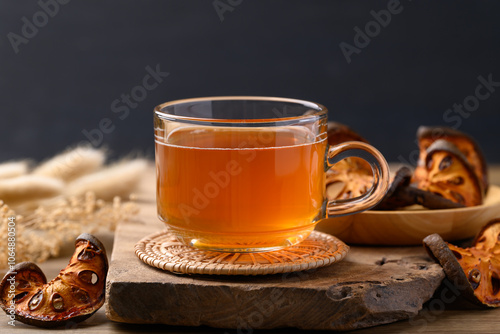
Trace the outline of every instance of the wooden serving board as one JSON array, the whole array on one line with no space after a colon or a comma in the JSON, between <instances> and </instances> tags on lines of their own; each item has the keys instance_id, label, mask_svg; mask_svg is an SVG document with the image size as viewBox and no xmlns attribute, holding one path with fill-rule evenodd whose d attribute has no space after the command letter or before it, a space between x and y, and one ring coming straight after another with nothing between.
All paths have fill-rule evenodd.
<instances>
[{"instance_id":1,"label":"wooden serving board","mask_svg":"<svg viewBox=\"0 0 500 334\"><path fill-rule=\"evenodd\" d=\"M417 314L425 302L429 300L444 278L444 274L440 266L432 262L425 254L422 247L353 247L344 261L327 267L295 273L260 276L232 276L178 275L148 266L137 258L134 252L134 244L142 238L163 228L154 218L147 222L124 223L117 230L108 274L106 316L116 322L144 324L164 324L182 326L207 326L245 330L265 328L294 327L304 329L324 329L347 330L368 327L406 319Z\"/></svg>"}]
</instances>

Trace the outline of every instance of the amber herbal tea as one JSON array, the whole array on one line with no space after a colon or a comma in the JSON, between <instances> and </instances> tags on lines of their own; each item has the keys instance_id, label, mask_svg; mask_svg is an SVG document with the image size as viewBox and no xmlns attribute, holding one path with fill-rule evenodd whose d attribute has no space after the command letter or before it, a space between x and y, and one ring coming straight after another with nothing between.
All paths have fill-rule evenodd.
<instances>
[{"instance_id":1,"label":"amber herbal tea","mask_svg":"<svg viewBox=\"0 0 500 334\"><path fill-rule=\"evenodd\" d=\"M171 131L165 139L160 131L156 134L157 201L159 217L179 234L195 242L197 247L222 248L235 248L256 245L260 248L275 247L278 239L280 248L290 238L306 238L313 229L315 221L324 201L324 157L326 148L326 141L315 137L308 129L301 127L263 128L221 128L201 127L182 127Z\"/></svg>"}]
</instances>

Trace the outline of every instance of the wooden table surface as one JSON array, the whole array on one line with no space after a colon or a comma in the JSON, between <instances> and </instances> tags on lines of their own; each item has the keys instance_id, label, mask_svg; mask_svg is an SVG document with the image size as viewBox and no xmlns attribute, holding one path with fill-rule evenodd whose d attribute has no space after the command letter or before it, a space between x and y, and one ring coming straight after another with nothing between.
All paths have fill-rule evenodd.
<instances>
[{"instance_id":1,"label":"wooden table surface","mask_svg":"<svg viewBox=\"0 0 500 334\"><path fill-rule=\"evenodd\" d=\"M476 310L469 310L453 309L453 305L448 305L442 302L431 302L420 312L418 316L410 320L360 330L352 331L357 334L376 333L500 333L500 309ZM299 334L311 332L293 329L251 330L222 329L203 327L177 327L162 325L136 325L115 323L107 319L103 307L90 318L79 324L67 327L65 332L76 333L193 333L249 334L254 333L295 333ZM138 200L141 210L137 218L138 230L145 221L155 221L160 230L163 226L156 218L154 167L152 165L149 172L145 177L138 192ZM49 280L56 276L67 264L73 250L68 248L67 252L58 258L39 264ZM0 333L35 333L43 329L26 325L16 321L16 327L8 326L8 319L5 314L2 321L0 319ZM113 234L108 231L95 234L104 242L110 256L113 244ZM500 185L500 165L490 167L490 178L491 184ZM43 330L45 332L60 331L61 327L53 330Z\"/></svg>"}]
</instances>

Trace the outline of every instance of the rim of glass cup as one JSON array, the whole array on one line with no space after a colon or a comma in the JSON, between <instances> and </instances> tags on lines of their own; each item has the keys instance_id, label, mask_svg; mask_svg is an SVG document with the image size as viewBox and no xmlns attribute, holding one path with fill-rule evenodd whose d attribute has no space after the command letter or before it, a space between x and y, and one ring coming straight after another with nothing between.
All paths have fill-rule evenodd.
<instances>
[{"instance_id":1,"label":"rim of glass cup","mask_svg":"<svg viewBox=\"0 0 500 334\"><path fill-rule=\"evenodd\" d=\"M162 119L166 120L200 124L213 123L222 123L219 125L243 125L251 123L254 127L257 124L261 125L265 124L282 125L315 121L323 118L327 118L328 109L321 104L309 101L298 99L278 97L252 96L214 96L212 97L201 97L175 100L157 105L154 109L155 115ZM309 114L306 114L297 116L281 117L261 119L232 119L195 117L175 115L163 111L164 108L179 104L194 102L221 101L236 101L239 100L263 101L280 102L299 104L314 111Z\"/></svg>"}]
</instances>

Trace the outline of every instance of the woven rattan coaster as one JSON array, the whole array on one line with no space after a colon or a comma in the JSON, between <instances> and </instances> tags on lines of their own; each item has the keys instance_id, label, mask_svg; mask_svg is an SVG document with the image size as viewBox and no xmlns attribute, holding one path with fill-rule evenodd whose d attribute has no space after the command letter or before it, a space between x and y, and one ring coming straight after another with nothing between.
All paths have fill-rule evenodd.
<instances>
[{"instance_id":1,"label":"woven rattan coaster","mask_svg":"<svg viewBox=\"0 0 500 334\"><path fill-rule=\"evenodd\" d=\"M139 241L135 246L135 253L142 261L151 266L176 273L191 274L232 275L262 275L301 271L329 265L342 260L350 248L340 240L328 234L315 231L305 240L299 244L281 250L262 253L227 253L199 250L185 245L178 241L174 234L167 229L148 236Z\"/></svg>"}]
</instances>

